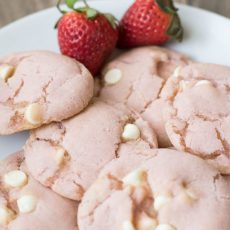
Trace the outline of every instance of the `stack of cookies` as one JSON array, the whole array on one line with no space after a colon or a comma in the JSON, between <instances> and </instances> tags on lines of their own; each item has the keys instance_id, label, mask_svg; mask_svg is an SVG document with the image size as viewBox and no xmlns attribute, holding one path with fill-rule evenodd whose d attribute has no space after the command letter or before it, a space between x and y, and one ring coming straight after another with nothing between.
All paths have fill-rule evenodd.
<instances>
[{"instance_id":1,"label":"stack of cookies","mask_svg":"<svg viewBox=\"0 0 230 230\"><path fill-rule=\"evenodd\" d=\"M183 55L167 49L155 47L144 47L127 51L118 55L105 65L100 77L94 79L88 70L80 63L70 58L47 51L28 52L16 54L0 59L0 135L7 135L30 129L30 135L23 149L0 162L0 230L191 230L230 230L230 67L193 62Z\"/></svg>"}]
</instances>

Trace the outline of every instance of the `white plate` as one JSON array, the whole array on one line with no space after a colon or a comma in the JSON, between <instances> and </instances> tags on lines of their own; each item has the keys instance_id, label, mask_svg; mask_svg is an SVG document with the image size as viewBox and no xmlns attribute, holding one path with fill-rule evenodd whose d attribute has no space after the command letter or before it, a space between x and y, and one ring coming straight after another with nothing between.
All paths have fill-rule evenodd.
<instances>
[{"instance_id":1,"label":"white plate","mask_svg":"<svg viewBox=\"0 0 230 230\"><path fill-rule=\"evenodd\" d=\"M186 31L185 35L185 39L183 43L173 43L168 46L174 49L183 52L195 59L201 61L221 64L230 65L230 20L216 14L195 8L182 5L178 5L181 18ZM53 27L59 16L59 14L55 7L29 16L13 23L0 30L0 55L6 54L19 51L44 49L58 51L56 32ZM116 17L120 18L129 5L134 1L132 0L95 0L89 3L90 5L102 11L112 12ZM25 142L28 134L26 133L5 137L0 136L0 158L21 148Z\"/></svg>"}]
</instances>

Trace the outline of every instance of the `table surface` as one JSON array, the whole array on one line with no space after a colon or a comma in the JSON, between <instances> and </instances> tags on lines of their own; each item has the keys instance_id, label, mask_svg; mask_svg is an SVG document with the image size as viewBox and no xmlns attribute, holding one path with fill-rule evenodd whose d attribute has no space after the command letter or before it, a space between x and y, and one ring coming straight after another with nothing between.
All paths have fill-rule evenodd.
<instances>
[{"instance_id":1,"label":"table surface","mask_svg":"<svg viewBox=\"0 0 230 230\"><path fill-rule=\"evenodd\" d=\"M11 0L7 1L3 0L0 0L0 27L1 27L7 24L24 16L43 9L53 6L56 4L56 0ZM177 2L195 6L216 12L225 16L230 17L230 0L174 0ZM110 0L113 1L115 0Z\"/></svg>"}]
</instances>

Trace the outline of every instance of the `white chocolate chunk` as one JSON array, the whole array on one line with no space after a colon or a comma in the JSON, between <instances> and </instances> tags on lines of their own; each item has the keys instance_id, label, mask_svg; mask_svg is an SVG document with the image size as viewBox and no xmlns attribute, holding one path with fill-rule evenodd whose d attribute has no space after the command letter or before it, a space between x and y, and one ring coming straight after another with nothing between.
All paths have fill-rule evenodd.
<instances>
[{"instance_id":1,"label":"white chocolate chunk","mask_svg":"<svg viewBox=\"0 0 230 230\"><path fill-rule=\"evenodd\" d=\"M6 64L4 64L0 66L0 79L4 81L6 81L11 77L13 76L15 69L13 66Z\"/></svg>"},{"instance_id":2,"label":"white chocolate chunk","mask_svg":"<svg viewBox=\"0 0 230 230\"><path fill-rule=\"evenodd\" d=\"M160 59L162 62L166 62L169 61L169 58L167 54L165 53L164 53L160 55Z\"/></svg>"},{"instance_id":3,"label":"white chocolate chunk","mask_svg":"<svg viewBox=\"0 0 230 230\"><path fill-rule=\"evenodd\" d=\"M181 80L179 84L179 90L182 91L187 90L185 89L189 88L190 83L188 82L190 81Z\"/></svg>"},{"instance_id":4,"label":"white chocolate chunk","mask_svg":"<svg viewBox=\"0 0 230 230\"><path fill-rule=\"evenodd\" d=\"M135 230L135 228L132 222L130 221L127 221L123 222L122 226L122 230Z\"/></svg>"},{"instance_id":5,"label":"white chocolate chunk","mask_svg":"<svg viewBox=\"0 0 230 230\"><path fill-rule=\"evenodd\" d=\"M23 196L17 200L17 204L20 212L23 213L29 213L35 210L36 209L37 201L36 197L35 197L31 195L26 195L24 196Z\"/></svg>"},{"instance_id":6,"label":"white chocolate chunk","mask_svg":"<svg viewBox=\"0 0 230 230\"><path fill-rule=\"evenodd\" d=\"M5 225L12 221L15 217L15 216L14 212L10 209L6 207L0 207L0 225Z\"/></svg>"},{"instance_id":7,"label":"white chocolate chunk","mask_svg":"<svg viewBox=\"0 0 230 230\"><path fill-rule=\"evenodd\" d=\"M158 225L155 229L156 230L176 230L176 228L171 225L167 224L162 224Z\"/></svg>"},{"instance_id":8,"label":"white chocolate chunk","mask_svg":"<svg viewBox=\"0 0 230 230\"><path fill-rule=\"evenodd\" d=\"M194 201L198 200L198 198L196 194L192 191L188 189L184 188L181 193L180 195L180 199L184 202L189 204L190 203L194 202Z\"/></svg>"},{"instance_id":9,"label":"white chocolate chunk","mask_svg":"<svg viewBox=\"0 0 230 230\"><path fill-rule=\"evenodd\" d=\"M141 216L138 220L137 227L138 230L154 230L156 228L157 224L157 223L156 219L151 218L146 215L145 216Z\"/></svg>"},{"instance_id":10,"label":"white chocolate chunk","mask_svg":"<svg viewBox=\"0 0 230 230\"><path fill-rule=\"evenodd\" d=\"M208 85L212 86L212 83L210 81L206 80L202 80L198 81L195 85L195 86Z\"/></svg>"},{"instance_id":11,"label":"white chocolate chunk","mask_svg":"<svg viewBox=\"0 0 230 230\"><path fill-rule=\"evenodd\" d=\"M25 111L25 118L30 124L34 125L38 125L42 123L42 112L41 107L38 103L34 103L29 105L28 105Z\"/></svg>"},{"instance_id":12,"label":"white chocolate chunk","mask_svg":"<svg viewBox=\"0 0 230 230\"><path fill-rule=\"evenodd\" d=\"M120 69L112 69L110 70L106 73L104 79L105 81L108 85L112 85L117 83L121 80L122 76L122 73Z\"/></svg>"},{"instance_id":13,"label":"white chocolate chunk","mask_svg":"<svg viewBox=\"0 0 230 230\"><path fill-rule=\"evenodd\" d=\"M124 180L122 180L125 186L137 186L135 187L143 186L147 181L147 175L145 171L143 170L136 170L130 173L125 177L122 179Z\"/></svg>"},{"instance_id":14,"label":"white chocolate chunk","mask_svg":"<svg viewBox=\"0 0 230 230\"><path fill-rule=\"evenodd\" d=\"M56 151L56 157L55 155L56 160L59 165L63 164L65 160L68 156L68 154L65 149L64 149L60 147L58 147Z\"/></svg>"},{"instance_id":15,"label":"white chocolate chunk","mask_svg":"<svg viewBox=\"0 0 230 230\"><path fill-rule=\"evenodd\" d=\"M172 75L173 78L178 78L180 74L181 68L179 65L174 71Z\"/></svg>"},{"instance_id":16,"label":"white chocolate chunk","mask_svg":"<svg viewBox=\"0 0 230 230\"><path fill-rule=\"evenodd\" d=\"M122 135L122 139L125 141L127 141L136 140L140 138L140 131L138 127L134 124L131 124L129 123L125 125Z\"/></svg>"},{"instance_id":17,"label":"white chocolate chunk","mask_svg":"<svg viewBox=\"0 0 230 230\"><path fill-rule=\"evenodd\" d=\"M185 189L184 191L186 196L189 196L187 197L193 200L197 200L198 198L196 194L192 191L188 189Z\"/></svg>"},{"instance_id":18,"label":"white chocolate chunk","mask_svg":"<svg viewBox=\"0 0 230 230\"><path fill-rule=\"evenodd\" d=\"M4 175L4 180L5 184L9 185L7 186L16 187L21 187L27 184L28 180L28 178L26 174L22 171L18 170L13 170L15 171L11 171Z\"/></svg>"},{"instance_id":19,"label":"white chocolate chunk","mask_svg":"<svg viewBox=\"0 0 230 230\"><path fill-rule=\"evenodd\" d=\"M165 205L171 201L171 197L167 196L164 196L160 195L162 196L157 196L154 201L154 208L157 212L158 211Z\"/></svg>"}]
</instances>

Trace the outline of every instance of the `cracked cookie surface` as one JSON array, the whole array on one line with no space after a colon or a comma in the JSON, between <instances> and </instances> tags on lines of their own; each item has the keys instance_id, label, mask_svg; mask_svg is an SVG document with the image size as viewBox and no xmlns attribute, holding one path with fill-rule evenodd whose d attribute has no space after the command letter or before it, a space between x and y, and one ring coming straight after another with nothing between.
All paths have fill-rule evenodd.
<instances>
[{"instance_id":1,"label":"cracked cookie surface","mask_svg":"<svg viewBox=\"0 0 230 230\"><path fill-rule=\"evenodd\" d=\"M142 147L148 149L157 147L157 142L155 134L146 122L136 115L132 113L123 105L110 105L96 100L81 113L71 119L58 123L53 123L45 127L40 128L32 132L30 137L25 146L25 154L27 166L35 178L44 185L51 188L56 192L65 197L75 200L81 200L85 191L97 177L101 168L103 168L107 163L116 158L119 158L120 150L123 144L127 144L137 143L138 147L142 145ZM135 144L133 144L132 151L135 151Z\"/></svg>"},{"instance_id":2,"label":"cracked cookie surface","mask_svg":"<svg viewBox=\"0 0 230 230\"><path fill-rule=\"evenodd\" d=\"M80 230L105 230L109 229L134 230L200 230L207 229L214 230L218 229L225 230L229 230L230 220L229 216L230 206L230 177L222 177L218 171L204 160L190 154L185 154L181 152L167 149L156 149L152 150L152 154L138 165L133 161L135 165L128 164L128 168L125 165L127 161L125 157L123 162L113 162L98 178L85 194L79 207L78 220Z\"/></svg>"},{"instance_id":3,"label":"cracked cookie surface","mask_svg":"<svg viewBox=\"0 0 230 230\"><path fill-rule=\"evenodd\" d=\"M35 128L53 121L60 121L68 118L78 113L87 106L93 95L93 89L94 85L92 76L83 65L70 58L54 53L46 51L35 51L37 52L20 53L0 59L0 109L1 113L0 122L0 135L11 134L20 131Z\"/></svg>"},{"instance_id":4,"label":"cracked cookie surface","mask_svg":"<svg viewBox=\"0 0 230 230\"><path fill-rule=\"evenodd\" d=\"M43 229L50 230L60 229L61 230L77 230L76 212L77 208L77 202L66 199L56 194L51 190L42 186L41 184L33 179L25 166L23 152L12 154L12 155L0 163L0 230L29 230L27 229L39 230Z\"/></svg>"},{"instance_id":5,"label":"cracked cookie surface","mask_svg":"<svg viewBox=\"0 0 230 230\"><path fill-rule=\"evenodd\" d=\"M155 110L156 106L151 106L158 97L161 90L165 82L178 65L186 65L188 61L185 56L166 49L154 47L145 47L143 48L137 48L120 55L109 63L104 69L102 75L101 89L98 96L103 100L120 102L125 104L130 108L143 115L146 120L151 124L158 136L158 142L161 147L167 147L171 145L164 130L161 130L162 126L158 126L160 118L151 118L162 114Z\"/></svg>"},{"instance_id":6,"label":"cracked cookie surface","mask_svg":"<svg viewBox=\"0 0 230 230\"><path fill-rule=\"evenodd\" d=\"M207 160L214 165L223 173L230 174L230 95L229 91L230 87L230 68L211 64L193 64L180 69L176 75L170 78L162 91L162 97L168 102L168 107L165 111L166 130L171 141L177 149L194 154Z\"/></svg>"}]
</instances>

